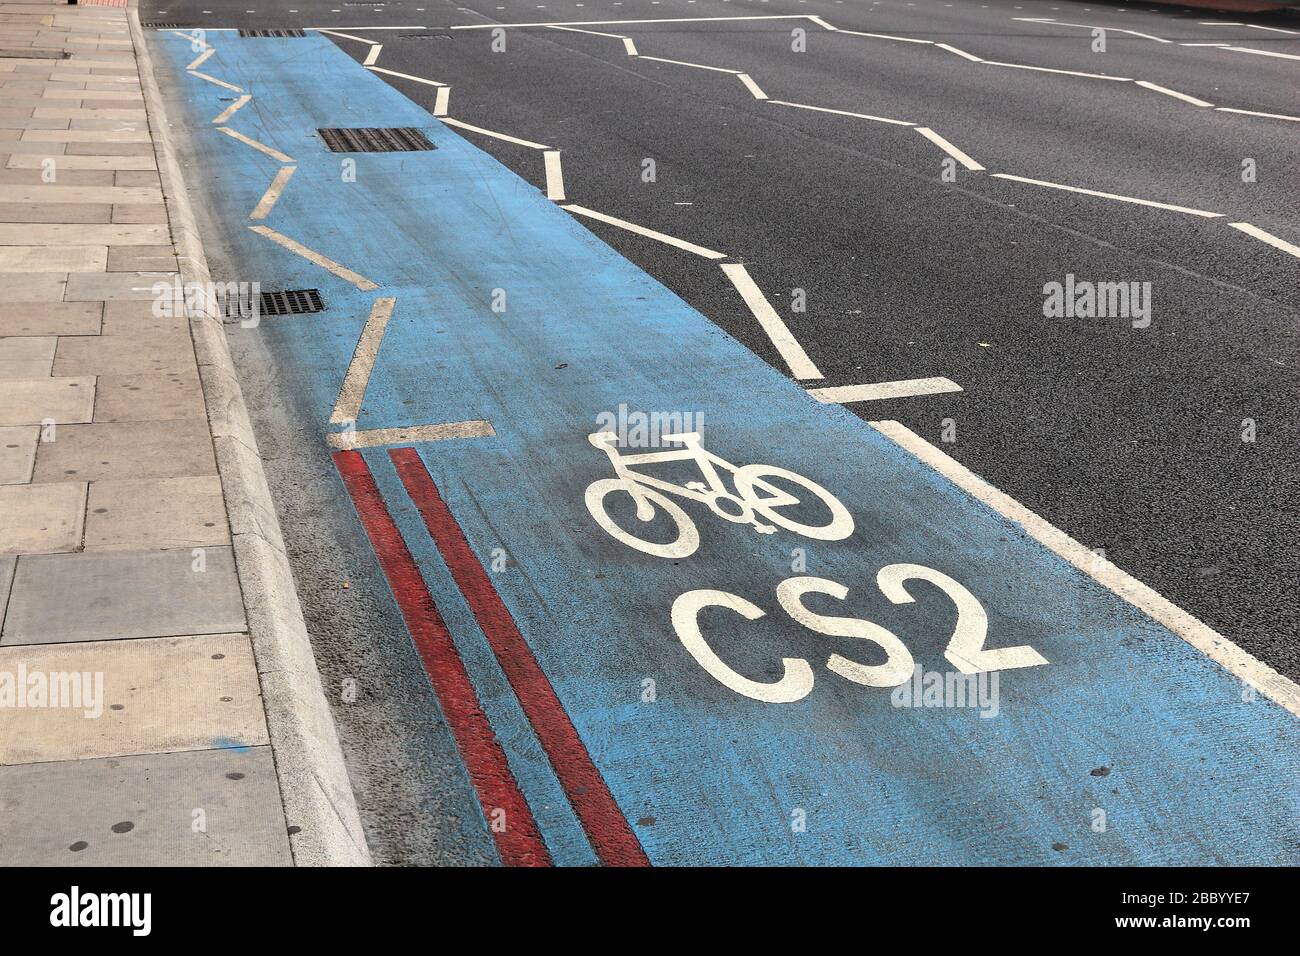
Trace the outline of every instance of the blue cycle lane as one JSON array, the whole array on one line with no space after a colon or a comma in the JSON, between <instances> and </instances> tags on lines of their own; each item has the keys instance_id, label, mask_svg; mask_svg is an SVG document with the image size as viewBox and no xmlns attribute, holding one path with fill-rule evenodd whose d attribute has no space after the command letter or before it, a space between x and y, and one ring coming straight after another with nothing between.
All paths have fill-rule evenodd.
<instances>
[{"instance_id":1,"label":"blue cycle lane","mask_svg":"<svg viewBox=\"0 0 1300 956\"><path fill-rule=\"evenodd\" d=\"M239 95L186 72L195 52L183 37L151 34L165 86L180 90L195 168L188 174L207 198L239 276L271 288L321 288L328 308L318 317L264 319L256 329L279 367L287 402L324 435L375 297L395 298L355 427L362 430L487 420L494 435L412 443L650 864L1294 864L1300 861L1300 725L1295 717L1038 542L844 408L820 404L610 248L541 193L344 54L328 38L242 39L231 31L206 34L216 51L200 68L253 96L225 125L292 158L295 171L264 224L376 283L366 291L250 230L249 216L283 163L215 129L211 120ZM452 637L555 863L593 863L597 855L518 702L465 595L430 539L385 446L362 454ZM728 493L715 512L688 483L711 481L697 460L639 466L674 487L649 496L650 522L635 516L630 480L619 486L612 458L684 448L679 440L633 448L645 412L698 431L701 448L740 472L710 460ZM341 154L328 151L318 127L420 127L435 151ZM590 436L618 428L621 408L633 431L614 452L596 446ZM981 614L988 620L983 649L1021 648L997 665L981 655ZM964 685L946 676L995 666Z\"/></svg>"}]
</instances>

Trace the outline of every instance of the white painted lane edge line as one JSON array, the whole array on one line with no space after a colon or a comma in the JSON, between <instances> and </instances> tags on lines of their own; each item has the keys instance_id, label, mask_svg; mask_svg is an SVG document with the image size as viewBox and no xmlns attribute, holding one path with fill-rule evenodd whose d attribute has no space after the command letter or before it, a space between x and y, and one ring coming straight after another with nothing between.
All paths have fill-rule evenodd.
<instances>
[{"instance_id":1,"label":"white painted lane edge line","mask_svg":"<svg viewBox=\"0 0 1300 956\"><path fill-rule=\"evenodd\" d=\"M210 121L214 124L218 124L225 123L236 112L251 100L252 96L248 94L244 94L239 97L228 107Z\"/></svg>"},{"instance_id":2,"label":"white painted lane edge line","mask_svg":"<svg viewBox=\"0 0 1300 956\"><path fill-rule=\"evenodd\" d=\"M1300 55L1288 54L1275 51L1261 50L1230 45L1222 48L1237 52L1241 52L1277 58L1296 60L1300 60Z\"/></svg>"},{"instance_id":3,"label":"white painted lane edge line","mask_svg":"<svg viewBox=\"0 0 1300 956\"><path fill-rule=\"evenodd\" d=\"M1214 104L1186 94L1143 80L1136 80L1136 85L1147 89L1167 95L1199 107L1213 107Z\"/></svg>"},{"instance_id":4,"label":"white painted lane edge line","mask_svg":"<svg viewBox=\"0 0 1300 956\"><path fill-rule=\"evenodd\" d=\"M784 105L797 108L846 116L882 123L912 127L917 125L911 122L836 109L809 105L777 100L768 100L771 105Z\"/></svg>"},{"instance_id":5,"label":"white painted lane edge line","mask_svg":"<svg viewBox=\"0 0 1300 956\"><path fill-rule=\"evenodd\" d=\"M1014 17L1010 19L1023 22L1036 23L1041 25L1064 26L1115 33L1126 34L1166 44L1172 43L1173 41L1149 34L1128 29L1113 27L1107 27L1094 24L1085 24L1059 21L1049 18L1018 18Z\"/></svg>"},{"instance_id":6,"label":"white painted lane edge line","mask_svg":"<svg viewBox=\"0 0 1300 956\"><path fill-rule=\"evenodd\" d=\"M1097 197L1146 206L1208 218L1222 218L1224 214L1120 195L1017 176L1009 174L997 173L990 176L1004 179Z\"/></svg>"},{"instance_id":7,"label":"white painted lane edge line","mask_svg":"<svg viewBox=\"0 0 1300 956\"><path fill-rule=\"evenodd\" d=\"M985 62L982 58L945 43L935 43L937 47L960 56L972 62Z\"/></svg>"},{"instance_id":8,"label":"white painted lane edge line","mask_svg":"<svg viewBox=\"0 0 1300 956\"><path fill-rule=\"evenodd\" d=\"M249 226L249 230L253 231L353 284L362 291L372 291L378 288L378 285L365 277L318 253L290 238L264 225Z\"/></svg>"},{"instance_id":9,"label":"white painted lane edge line","mask_svg":"<svg viewBox=\"0 0 1300 956\"><path fill-rule=\"evenodd\" d=\"M430 79L399 72L372 65L366 68L373 72L396 77L427 85L438 87L445 87L447 84Z\"/></svg>"},{"instance_id":10,"label":"white painted lane edge line","mask_svg":"<svg viewBox=\"0 0 1300 956\"><path fill-rule=\"evenodd\" d=\"M216 53L215 47L208 46L185 68L190 71L194 71L208 59Z\"/></svg>"},{"instance_id":11,"label":"white painted lane edge line","mask_svg":"<svg viewBox=\"0 0 1300 956\"><path fill-rule=\"evenodd\" d=\"M873 428L943 476L963 491L1020 527L1039 543L1191 645L1236 677L1249 684L1294 715L1300 717L1300 687L1096 553L1090 550L975 474L897 421L870 422Z\"/></svg>"},{"instance_id":12,"label":"white painted lane edge line","mask_svg":"<svg viewBox=\"0 0 1300 956\"><path fill-rule=\"evenodd\" d=\"M292 165L296 162L293 158L279 151L226 126L219 126L217 130L275 159L283 164Z\"/></svg>"},{"instance_id":13,"label":"white painted lane edge line","mask_svg":"<svg viewBox=\"0 0 1300 956\"><path fill-rule=\"evenodd\" d=\"M712 250L666 234L574 204L566 204L560 207L572 213L596 220L667 244L706 258L715 260L727 258L726 254Z\"/></svg>"},{"instance_id":14,"label":"white painted lane edge line","mask_svg":"<svg viewBox=\"0 0 1300 956\"><path fill-rule=\"evenodd\" d=\"M740 75L741 71L730 69L659 57L645 55L641 55L639 59L653 61L712 71L726 73L733 75Z\"/></svg>"},{"instance_id":15,"label":"white painted lane edge line","mask_svg":"<svg viewBox=\"0 0 1300 956\"><path fill-rule=\"evenodd\" d=\"M756 99L763 100L769 99L767 95L747 73L739 73L738 78Z\"/></svg>"},{"instance_id":16,"label":"white painted lane edge line","mask_svg":"<svg viewBox=\"0 0 1300 956\"><path fill-rule=\"evenodd\" d=\"M204 80L232 91L239 93L245 92L239 87L196 70L189 70L190 75Z\"/></svg>"},{"instance_id":17,"label":"white painted lane edge line","mask_svg":"<svg viewBox=\"0 0 1300 956\"><path fill-rule=\"evenodd\" d=\"M1290 243L1249 223L1238 222L1236 223L1228 223L1229 226L1268 244L1295 257L1300 258L1300 247Z\"/></svg>"},{"instance_id":18,"label":"white painted lane edge line","mask_svg":"<svg viewBox=\"0 0 1300 956\"><path fill-rule=\"evenodd\" d=\"M436 97L433 115L436 117L446 117L449 109L449 98L451 90L450 86L442 86L436 92Z\"/></svg>"},{"instance_id":19,"label":"white painted lane edge line","mask_svg":"<svg viewBox=\"0 0 1300 956\"><path fill-rule=\"evenodd\" d=\"M433 441L462 438L492 437L496 434L490 422L485 420L469 420L459 422L331 433L327 434L327 442L330 447L343 450L424 441Z\"/></svg>"},{"instance_id":20,"label":"white painted lane edge line","mask_svg":"<svg viewBox=\"0 0 1300 956\"><path fill-rule=\"evenodd\" d=\"M1243 25L1249 28L1296 36L1300 36L1300 32L1279 28L1247 23Z\"/></svg>"},{"instance_id":21,"label":"white painted lane edge line","mask_svg":"<svg viewBox=\"0 0 1300 956\"><path fill-rule=\"evenodd\" d=\"M561 163L561 152L554 150L547 150L544 154L544 161L546 180L546 194L548 199L559 202L565 200L565 196Z\"/></svg>"},{"instance_id":22,"label":"white painted lane edge line","mask_svg":"<svg viewBox=\"0 0 1300 956\"><path fill-rule=\"evenodd\" d=\"M857 385L806 389L807 393L823 404L843 404L853 402L893 399L963 391L962 387L946 377L925 378Z\"/></svg>"},{"instance_id":23,"label":"white painted lane edge line","mask_svg":"<svg viewBox=\"0 0 1300 956\"><path fill-rule=\"evenodd\" d=\"M1057 74L1122 82L1130 82L1132 78L1113 76L1109 75L1036 66L995 61L982 61L989 65L1007 68L1019 69Z\"/></svg>"},{"instance_id":24,"label":"white painted lane edge line","mask_svg":"<svg viewBox=\"0 0 1300 956\"><path fill-rule=\"evenodd\" d=\"M332 29L321 28L317 28L316 31L322 33L366 44L374 44L370 39L356 36L347 33Z\"/></svg>"},{"instance_id":25,"label":"white painted lane edge line","mask_svg":"<svg viewBox=\"0 0 1300 956\"><path fill-rule=\"evenodd\" d=\"M508 142L539 150L547 150L552 148L548 146L479 127L448 117L438 117L443 123Z\"/></svg>"},{"instance_id":26,"label":"white painted lane edge line","mask_svg":"<svg viewBox=\"0 0 1300 956\"><path fill-rule=\"evenodd\" d=\"M358 417L386 328L394 309L395 297L379 297L373 302L370 314L362 329L335 403L329 423L355 422Z\"/></svg>"},{"instance_id":27,"label":"white painted lane edge line","mask_svg":"<svg viewBox=\"0 0 1300 956\"><path fill-rule=\"evenodd\" d=\"M926 127L915 127L915 131L921 134L955 159L967 169L973 171L982 171L986 168L974 160L970 156L937 133Z\"/></svg>"},{"instance_id":28,"label":"white painted lane edge line","mask_svg":"<svg viewBox=\"0 0 1300 956\"><path fill-rule=\"evenodd\" d=\"M626 37L622 38L626 53L630 56L638 56L638 52L632 38Z\"/></svg>"},{"instance_id":29,"label":"white painted lane edge line","mask_svg":"<svg viewBox=\"0 0 1300 956\"><path fill-rule=\"evenodd\" d=\"M280 169L248 218L256 220L265 219L279 198L289 179L296 170L296 166L285 166Z\"/></svg>"},{"instance_id":30,"label":"white painted lane edge line","mask_svg":"<svg viewBox=\"0 0 1300 956\"><path fill-rule=\"evenodd\" d=\"M371 46L363 63L364 66L371 66L376 63L383 47L379 43Z\"/></svg>"},{"instance_id":31,"label":"white painted lane edge line","mask_svg":"<svg viewBox=\"0 0 1300 956\"><path fill-rule=\"evenodd\" d=\"M1224 107L1215 107L1216 111L1228 112L1238 114L1296 122L1300 122L1300 117L1278 114L1267 113L1248 110Z\"/></svg>"},{"instance_id":32,"label":"white painted lane edge line","mask_svg":"<svg viewBox=\"0 0 1300 956\"><path fill-rule=\"evenodd\" d=\"M793 377L799 380L820 379L823 375L807 354L753 280L743 264L723 263L721 268L735 287L787 365Z\"/></svg>"},{"instance_id":33,"label":"white painted lane edge line","mask_svg":"<svg viewBox=\"0 0 1300 956\"><path fill-rule=\"evenodd\" d=\"M828 31L839 32L839 28L832 25L819 16L812 15L807 17L808 20Z\"/></svg>"},{"instance_id":34,"label":"white painted lane edge line","mask_svg":"<svg viewBox=\"0 0 1300 956\"><path fill-rule=\"evenodd\" d=\"M858 31L848 30L841 29L837 31L845 34L913 43L929 45L934 45L934 41L923 39Z\"/></svg>"},{"instance_id":35,"label":"white painted lane edge line","mask_svg":"<svg viewBox=\"0 0 1300 956\"><path fill-rule=\"evenodd\" d=\"M679 23L760 20L799 19L808 19L807 15L752 15L746 16L670 18L585 21L557 21L450 25L449 29L485 29L508 28L550 27L567 26L571 27L632 24Z\"/></svg>"}]
</instances>

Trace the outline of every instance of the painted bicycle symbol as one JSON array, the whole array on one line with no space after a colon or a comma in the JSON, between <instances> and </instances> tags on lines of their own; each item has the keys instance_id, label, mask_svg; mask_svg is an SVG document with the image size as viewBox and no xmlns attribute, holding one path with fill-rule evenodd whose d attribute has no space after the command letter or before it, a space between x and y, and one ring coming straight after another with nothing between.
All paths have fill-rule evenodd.
<instances>
[{"instance_id":1,"label":"painted bicycle symbol","mask_svg":"<svg viewBox=\"0 0 1300 956\"><path fill-rule=\"evenodd\" d=\"M698 529L684 509L664 492L706 504L718 516L730 522L751 525L756 533L773 534L778 527L817 540L841 540L853 533L854 521L845 506L818 484L789 470L763 464L735 465L704 449L699 432L664 435L662 441L682 443L681 449L624 455L617 448L617 434L599 431L588 436L589 443L607 453L618 477L595 480L586 488L585 503L594 520L615 539L641 552L665 558L683 558L697 551L700 541ZM613 494L628 494L635 504L635 516L639 522L649 523L660 510L676 524L676 538L664 544L646 540L620 526L607 511L606 500ZM829 522L819 525L802 524L778 510L800 505L802 500L770 481L776 478L805 490L829 511ZM695 463L705 481L688 481L683 485L632 470L639 466L686 461ZM720 470L731 473L736 493L726 490Z\"/></svg>"}]
</instances>

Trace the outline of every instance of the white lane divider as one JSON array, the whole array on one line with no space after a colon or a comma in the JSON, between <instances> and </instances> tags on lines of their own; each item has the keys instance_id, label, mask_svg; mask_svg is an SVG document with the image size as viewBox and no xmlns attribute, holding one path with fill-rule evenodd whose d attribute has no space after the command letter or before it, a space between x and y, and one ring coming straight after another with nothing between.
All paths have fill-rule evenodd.
<instances>
[{"instance_id":1,"label":"white lane divider","mask_svg":"<svg viewBox=\"0 0 1300 956\"><path fill-rule=\"evenodd\" d=\"M1264 50L1230 45L1223 48L1231 51L1259 55L1269 57L1293 60L1300 60L1300 55L1283 53L1276 51Z\"/></svg>"},{"instance_id":2,"label":"white lane divider","mask_svg":"<svg viewBox=\"0 0 1300 956\"><path fill-rule=\"evenodd\" d=\"M430 79L399 72L372 65L366 68L373 72L396 77L427 85L438 87L442 87L447 86L447 84Z\"/></svg>"},{"instance_id":3,"label":"white lane divider","mask_svg":"<svg viewBox=\"0 0 1300 956\"><path fill-rule=\"evenodd\" d=\"M1016 64L997 61L984 61L986 65L1039 72L1121 82L1130 82L1131 78L1115 76L1104 74L1085 72L1020 64Z\"/></svg>"},{"instance_id":4,"label":"white lane divider","mask_svg":"<svg viewBox=\"0 0 1300 956\"><path fill-rule=\"evenodd\" d=\"M779 100L768 100L770 104L781 105L808 110L845 116L889 124L912 127L917 124L906 121L847 111Z\"/></svg>"},{"instance_id":5,"label":"white lane divider","mask_svg":"<svg viewBox=\"0 0 1300 956\"><path fill-rule=\"evenodd\" d=\"M280 169L248 218L256 220L265 219L278 200L289 179L296 170L296 166L285 166Z\"/></svg>"},{"instance_id":6,"label":"white lane divider","mask_svg":"<svg viewBox=\"0 0 1300 956\"><path fill-rule=\"evenodd\" d=\"M214 55L216 51L215 47L205 45L206 48L185 68L189 71L194 71L200 66L209 58Z\"/></svg>"},{"instance_id":7,"label":"white lane divider","mask_svg":"<svg viewBox=\"0 0 1300 956\"><path fill-rule=\"evenodd\" d=\"M210 121L214 124L226 123L234 114L251 100L252 96L248 94L244 94L239 97L228 107Z\"/></svg>"},{"instance_id":8,"label":"white lane divider","mask_svg":"<svg viewBox=\"0 0 1300 956\"><path fill-rule=\"evenodd\" d=\"M335 424L356 421L358 417L386 328L394 309L395 297L378 297L374 302L369 316L363 327L339 392L329 422Z\"/></svg>"},{"instance_id":9,"label":"white lane divider","mask_svg":"<svg viewBox=\"0 0 1300 956\"><path fill-rule=\"evenodd\" d=\"M767 100L768 96L747 73L738 73L738 78L755 98L761 100Z\"/></svg>"},{"instance_id":10,"label":"white lane divider","mask_svg":"<svg viewBox=\"0 0 1300 956\"><path fill-rule=\"evenodd\" d=\"M1273 32L1295 36L1300 36L1300 32L1285 29L1254 24L1242 24L1247 27L1263 31Z\"/></svg>"},{"instance_id":11,"label":"white lane divider","mask_svg":"<svg viewBox=\"0 0 1300 956\"><path fill-rule=\"evenodd\" d=\"M1226 107L1215 107L1216 111L1227 112L1265 118L1296 122L1300 122L1300 116L1294 116L1253 111Z\"/></svg>"},{"instance_id":12,"label":"white lane divider","mask_svg":"<svg viewBox=\"0 0 1300 956\"><path fill-rule=\"evenodd\" d=\"M376 283L282 234L263 225L249 226L250 230L269 239L286 249L308 260L356 286L360 291L373 291L379 287Z\"/></svg>"},{"instance_id":13,"label":"white lane divider","mask_svg":"<svg viewBox=\"0 0 1300 956\"><path fill-rule=\"evenodd\" d=\"M1001 173L992 173L992 177L1055 189L1167 210L1207 218L1222 218L1223 214L1149 200L1109 193L1078 187Z\"/></svg>"},{"instance_id":14,"label":"white lane divider","mask_svg":"<svg viewBox=\"0 0 1300 956\"><path fill-rule=\"evenodd\" d=\"M1198 107L1213 107L1213 103L1143 80L1137 80L1135 85L1170 96L1191 104Z\"/></svg>"},{"instance_id":15,"label":"white lane divider","mask_svg":"<svg viewBox=\"0 0 1300 956\"><path fill-rule=\"evenodd\" d=\"M1122 28L1109 27L1092 24L1084 24L1058 21L1051 18L1035 18L1011 17L1013 21L1033 23L1041 25L1062 26L1093 30L1101 30L1108 33L1115 33L1126 34L1164 44L1169 44L1173 41L1149 34Z\"/></svg>"},{"instance_id":16,"label":"white lane divider","mask_svg":"<svg viewBox=\"0 0 1300 956\"><path fill-rule=\"evenodd\" d=\"M969 470L939 449L897 421L870 422L873 428L946 478L959 488L1015 524L1048 549L1179 637L1240 679L1270 698L1293 715L1300 716L1300 687L1109 561L1087 548Z\"/></svg>"},{"instance_id":17,"label":"white lane divider","mask_svg":"<svg viewBox=\"0 0 1300 956\"><path fill-rule=\"evenodd\" d=\"M436 117L447 117L449 106L449 98L451 90L450 86L442 86L437 90L435 104L433 114Z\"/></svg>"},{"instance_id":18,"label":"white lane divider","mask_svg":"<svg viewBox=\"0 0 1300 956\"><path fill-rule=\"evenodd\" d=\"M446 124L504 141L538 150L550 150L551 147L538 143L515 137L469 124L449 117L440 117L441 121Z\"/></svg>"},{"instance_id":19,"label":"white lane divider","mask_svg":"<svg viewBox=\"0 0 1300 956\"><path fill-rule=\"evenodd\" d=\"M565 204L560 207L572 213L596 220L698 255L713 260L726 259L727 255L651 229L574 204Z\"/></svg>"},{"instance_id":20,"label":"white lane divider","mask_svg":"<svg viewBox=\"0 0 1300 956\"><path fill-rule=\"evenodd\" d=\"M720 266L735 287L787 365L793 377L798 380L821 379L823 375L807 354L753 280L743 264L725 263Z\"/></svg>"},{"instance_id":21,"label":"white lane divider","mask_svg":"<svg viewBox=\"0 0 1300 956\"><path fill-rule=\"evenodd\" d=\"M345 431L327 434L327 442L330 447L343 450L367 447L462 438L493 437L495 432L490 422L485 420L469 420L467 421L367 430Z\"/></svg>"},{"instance_id":22,"label":"white lane divider","mask_svg":"<svg viewBox=\"0 0 1300 956\"><path fill-rule=\"evenodd\" d=\"M927 45L934 45L934 41L924 39L857 31L840 29L836 31L847 35L861 36Z\"/></svg>"},{"instance_id":23,"label":"white lane divider","mask_svg":"<svg viewBox=\"0 0 1300 956\"><path fill-rule=\"evenodd\" d=\"M247 136L229 127L221 126L217 130L271 157L284 164L294 164L295 160L284 153Z\"/></svg>"},{"instance_id":24,"label":"white lane divider","mask_svg":"<svg viewBox=\"0 0 1300 956\"><path fill-rule=\"evenodd\" d=\"M316 28L316 32L351 40L369 45L375 45L372 40L336 30L323 28Z\"/></svg>"},{"instance_id":25,"label":"white lane divider","mask_svg":"<svg viewBox=\"0 0 1300 956\"><path fill-rule=\"evenodd\" d=\"M972 62L985 62L982 58L945 43L935 43L936 47L958 55Z\"/></svg>"},{"instance_id":26,"label":"white lane divider","mask_svg":"<svg viewBox=\"0 0 1300 956\"><path fill-rule=\"evenodd\" d=\"M573 27L561 26L557 26L550 28L552 29L585 34L622 40L626 53L630 56L638 56L638 52L632 38L624 35L607 33L598 31L578 29Z\"/></svg>"},{"instance_id":27,"label":"white lane divider","mask_svg":"<svg viewBox=\"0 0 1300 956\"><path fill-rule=\"evenodd\" d=\"M565 195L561 163L561 153L557 150L547 150L544 154L544 161L546 181L546 194L548 199L559 202L565 200Z\"/></svg>"},{"instance_id":28,"label":"white lane divider","mask_svg":"<svg viewBox=\"0 0 1300 956\"><path fill-rule=\"evenodd\" d=\"M1249 223L1239 222L1227 225L1295 257L1300 258L1300 247L1290 243Z\"/></svg>"},{"instance_id":29,"label":"white lane divider","mask_svg":"<svg viewBox=\"0 0 1300 956\"><path fill-rule=\"evenodd\" d=\"M974 160L970 156L943 137L927 127L915 127L915 131L921 134L951 156L969 170L974 171L981 171L986 168Z\"/></svg>"},{"instance_id":30,"label":"white lane divider","mask_svg":"<svg viewBox=\"0 0 1300 956\"><path fill-rule=\"evenodd\" d=\"M702 22L807 19L807 15L749 15L743 16L672 18L583 21L558 21L472 24L451 25L448 29L496 29L500 28L571 27L635 24L673 23L685 22L689 23Z\"/></svg>"},{"instance_id":31,"label":"white lane divider","mask_svg":"<svg viewBox=\"0 0 1300 956\"><path fill-rule=\"evenodd\" d=\"M905 398L964 391L961 386L945 377L929 377L916 379L857 385L816 388L807 389L807 393L823 404L843 404L855 402Z\"/></svg>"},{"instance_id":32,"label":"white lane divider","mask_svg":"<svg viewBox=\"0 0 1300 956\"><path fill-rule=\"evenodd\" d=\"M639 59L653 61L712 71L716 72L727 73L733 75L741 75L741 71L730 69L659 57L644 55L640 55Z\"/></svg>"},{"instance_id":33,"label":"white lane divider","mask_svg":"<svg viewBox=\"0 0 1300 956\"><path fill-rule=\"evenodd\" d=\"M195 70L190 70L189 73L193 76L238 93L243 93L242 88L211 76L205 73Z\"/></svg>"},{"instance_id":34,"label":"white lane divider","mask_svg":"<svg viewBox=\"0 0 1300 956\"><path fill-rule=\"evenodd\" d=\"M383 48L382 45L376 44L371 46L367 53L366 57L363 62L363 66L371 66L376 63Z\"/></svg>"}]
</instances>

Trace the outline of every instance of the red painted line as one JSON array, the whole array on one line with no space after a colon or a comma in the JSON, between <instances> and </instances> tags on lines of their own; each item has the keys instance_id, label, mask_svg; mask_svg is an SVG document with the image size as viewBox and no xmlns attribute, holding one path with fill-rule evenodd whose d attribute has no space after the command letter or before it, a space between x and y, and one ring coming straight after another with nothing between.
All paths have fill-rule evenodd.
<instances>
[{"instance_id":1,"label":"red painted line","mask_svg":"<svg viewBox=\"0 0 1300 956\"><path fill-rule=\"evenodd\" d=\"M548 866L552 863L548 850L481 705L450 634L360 452L339 451L332 457L356 508L434 688L494 838L503 863L509 866ZM491 825L500 815L504 811L503 826Z\"/></svg>"},{"instance_id":2,"label":"red painted line","mask_svg":"<svg viewBox=\"0 0 1300 956\"><path fill-rule=\"evenodd\" d=\"M649 859L601 776L550 683L442 497L415 448L397 448L388 452L400 477L508 679L599 859L604 865L649 866Z\"/></svg>"}]
</instances>

